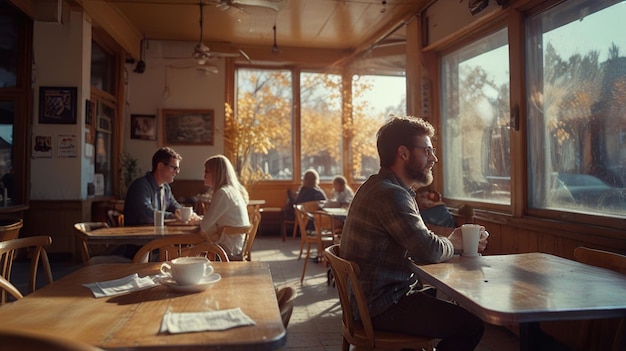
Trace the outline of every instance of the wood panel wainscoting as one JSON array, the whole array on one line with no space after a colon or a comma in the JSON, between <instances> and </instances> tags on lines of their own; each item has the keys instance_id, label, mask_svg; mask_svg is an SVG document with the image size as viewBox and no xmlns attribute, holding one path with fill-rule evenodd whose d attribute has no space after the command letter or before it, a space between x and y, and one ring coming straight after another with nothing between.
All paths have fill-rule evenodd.
<instances>
[{"instance_id":1,"label":"wood panel wainscoting","mask_svg":"<svg viewBox=\"0 0 626 351\"><path fill-rule=\"evenodd\" d=\"M529 217L516 218L506 215L474 208L473 215L473 222L485 226L490 234L488 247L483 254L488 255L537 252L547 253L574 260L573 252L576 247L583 246L621 253L626 253L626 230L617 230L567 222ZM607 340L613 340L618 320L611 319L603 320L606 327L599 333L591 334L587 329L587 324L577 321L541 322L541 330L562 344L574 350L595 349L611 349L600 347ZM514 332L519 333L518 325L512 325L507 328Z\"/></svg>"}]
</instances>

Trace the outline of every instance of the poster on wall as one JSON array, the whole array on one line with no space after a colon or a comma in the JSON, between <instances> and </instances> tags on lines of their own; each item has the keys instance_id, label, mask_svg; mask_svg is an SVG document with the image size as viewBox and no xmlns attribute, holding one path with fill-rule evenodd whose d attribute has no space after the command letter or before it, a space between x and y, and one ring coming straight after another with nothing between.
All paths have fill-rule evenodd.
<instances>
[{"instance_id":1,"label":"poster on wall","mask_svg":"<svg viewBox=\"0 0 626 351\"><path fill-rule=\"evenodd\" d=\"M149 140L156 141L156 115L149 115L131 114L131 139Z\"/></svg>"},{"instance_id":2,"label":"poster on wall","mask_svg":"<svg viewBox=\"0 0 626 351\"><path fill-rule=\"evenodd\" d=\"M77 118L77 87L40 87L39 98L39 123L44 124L76 124Z\"/></svg>"},{"instance_id":3,"label":"poster on wall","mask_svg":"<svg viewBox=\"0 0 626 351\"><path fill-rule=\"evenodd\" d=\"M57 157L62 158L72 158L77 157L77 137L74 135L59 135L58 138Z\"/></svg>"},{"instance_id":4,"label":"poster on wall","mask_svg":"<svg viewBox=\"0 0 626 351\"><path fill-rule=\"evenodd\" d=\"M33 150L32 152L33 158L52 158L53 153L52 142L52 136L35 135L33 138Z\"/></svg>"}]
</instances>

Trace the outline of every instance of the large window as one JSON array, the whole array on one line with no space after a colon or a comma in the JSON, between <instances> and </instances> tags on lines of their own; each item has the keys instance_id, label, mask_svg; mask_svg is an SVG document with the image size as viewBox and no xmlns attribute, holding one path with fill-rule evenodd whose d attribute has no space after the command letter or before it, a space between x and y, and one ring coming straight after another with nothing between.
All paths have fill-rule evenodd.
<instances>
[{"instance_id":1,"label":"large window","mask_svg":"<svg viewBox=\"0 0 626 351\"><path fill-rule=\"evenodd\" d=\"M626 40L622 29L626 15L626 2L589 0L585 1L568 1L530 18L527 23L528 126L529 164L529 207L541 209L553 209L620 217L626 217Z\"/></svg>"},{"instance_id":2,"label":"large window","mask_svg":"<svg viewBox=\"0 0 626 351\"><path fill-rule=\"evenodd\" d=\"M315 73L302 73L300 81L301 128L301 159L302 171L313 167L319 174L321 179L331 180L335 175L342 174L342 83L341 76L333 74Z\"/></svg>"},{"instance_id":3,"label":"large window","mask_svg":"<svg viewBox=\"0 0 626 351\"><path fill-rule=\"evenodd\" d=\"M442 93L441 106L443 126L443 140L442 161L445 169L444 190L446 197L465 200L474 200L502 204L510 204L510 142L509 123L510 119L509 102L509 68L507 30L503 29L497 32L444 56L442 60Z\"/></svg>"},{"instance_id":4,"label":"large window","mask_svg":"<svg viewBox=\"0 0 626 351\"><path fill-rule=\"evenodd\" d=\"M353 180L361 180L378 171L379 165L375 139L377 130L391 114L406 114L406 79L402 76L355 75L348 84L342 81L342 76L336 74L312 72L301 72L299 78L300 86L292 86L292 76L294 71L281 69L238 68L236 72L236 106L233 112L227 110L226 123L226 149L235 153L236 167L244 181L264 179L279 180L300 180L303 172L310 168L317 170L322 181L329 181L337 174L351 175ZM298 116L292 110L294 94L299 94L300 107ZM347 98L342 90L346 86L351 86L352 100ZM293 147L292 139L298 137L300 147L297 151ZM300 159L300 168L296 170L294 161ZM246 139L243 135L253 135L255 139ZM352 173L343 167L347 164L352 168ZM297 125L292 121L298 121L300 128L296 131ZM347 163L344 158L348 153L350 158Z\"/></svg>"},{"instance_id":5,"label":"large window","mask_svg":"<svg viewBox=\"0 0 626 351\"><path fill-rule=\"evenodd\" d=\"M234 154L235 160L235 167L240 176L244 173L244 182L261 179L286 180L291 180L293 176L293 149L292 145L293 137L292 130L293 112L292 75L291 71L278 69L274 70L266 69L238 68L236 78L236 109L226 117L226 143Z\"/></svg>"}]
</instances>

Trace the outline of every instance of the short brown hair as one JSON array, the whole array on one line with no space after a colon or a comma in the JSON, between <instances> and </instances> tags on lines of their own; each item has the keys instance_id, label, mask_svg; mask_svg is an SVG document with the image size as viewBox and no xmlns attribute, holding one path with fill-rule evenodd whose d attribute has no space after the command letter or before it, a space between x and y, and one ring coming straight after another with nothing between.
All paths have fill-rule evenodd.
<instances>
[{"instance_id":1,"label":"short brown hair","mask_svg":"<svg viewBox=\"0 0 626 351\"><path fill-rule=\"evenodd\" d=\"M153 173L156 170L159 163L164 163L169 164L170 159L173 158L180 160L182 160L182 156L176 152L172 148L166 147L162 147L153 154L152 161L152 169Z\"/></svg>"},{"instance_id":2,"label":"short brown hair","mask_svg":"<svg viewBox=\"0 0 626 351\"><path fill-rule=\"evenodd\" d=\"M433 137L435 132L434 127L427 121L421 118L412 116L391 116L389 120L377 131L377 147L379 155L381 167L391 167L395 161L396 153L399 147L403 145L409 147L413 145L414 138L417 136L426 136Z\"/></svg>"}]
</instances>

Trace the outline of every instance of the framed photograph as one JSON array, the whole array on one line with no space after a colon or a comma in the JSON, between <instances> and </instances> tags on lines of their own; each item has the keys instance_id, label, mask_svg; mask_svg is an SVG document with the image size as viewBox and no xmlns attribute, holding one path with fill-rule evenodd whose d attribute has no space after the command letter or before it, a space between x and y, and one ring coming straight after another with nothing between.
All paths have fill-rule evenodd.
<instances>
[{"instance_id":1,"label":"framed photograph","mask_svg":"<svg viewBox=\"0 0 626 351\"><path fill-rule=\"evenodd\" d=\"M213 145L214 141L214 114L213 110L162 110L162 126L163 143L166 145Z\"/></svg>"},{"instance_id":2,"label":"framed photograph","mask_svg":"<svg viewBox=\"0 0 626 351\"><path fill-rule=\"evenodd\" d=\"M77 120L77 87L40 87L39 94L39 123L46 124L76 124Z\"/></svg>"},{"instance_id":3,"label":"framed photograph","mask_svg":"<svg viewBox=\"0 0 626 351\"><path fill-rule=\"evenodd\" d=\"M92 125L96 111L96 106L95 102L90 100L86 100L85 113L85 122L88 126Z\"/></svg>"},{"instance_id":4,"label":"framed photograph","mask_svg":"<svg viewBox=\"0 0 626 351\"><path fill-rule=\"evenodd\" d=\"M149 140L156 141L156 115L149 115L131 114L131 139Z\"/></svg>"}]
</instances>

